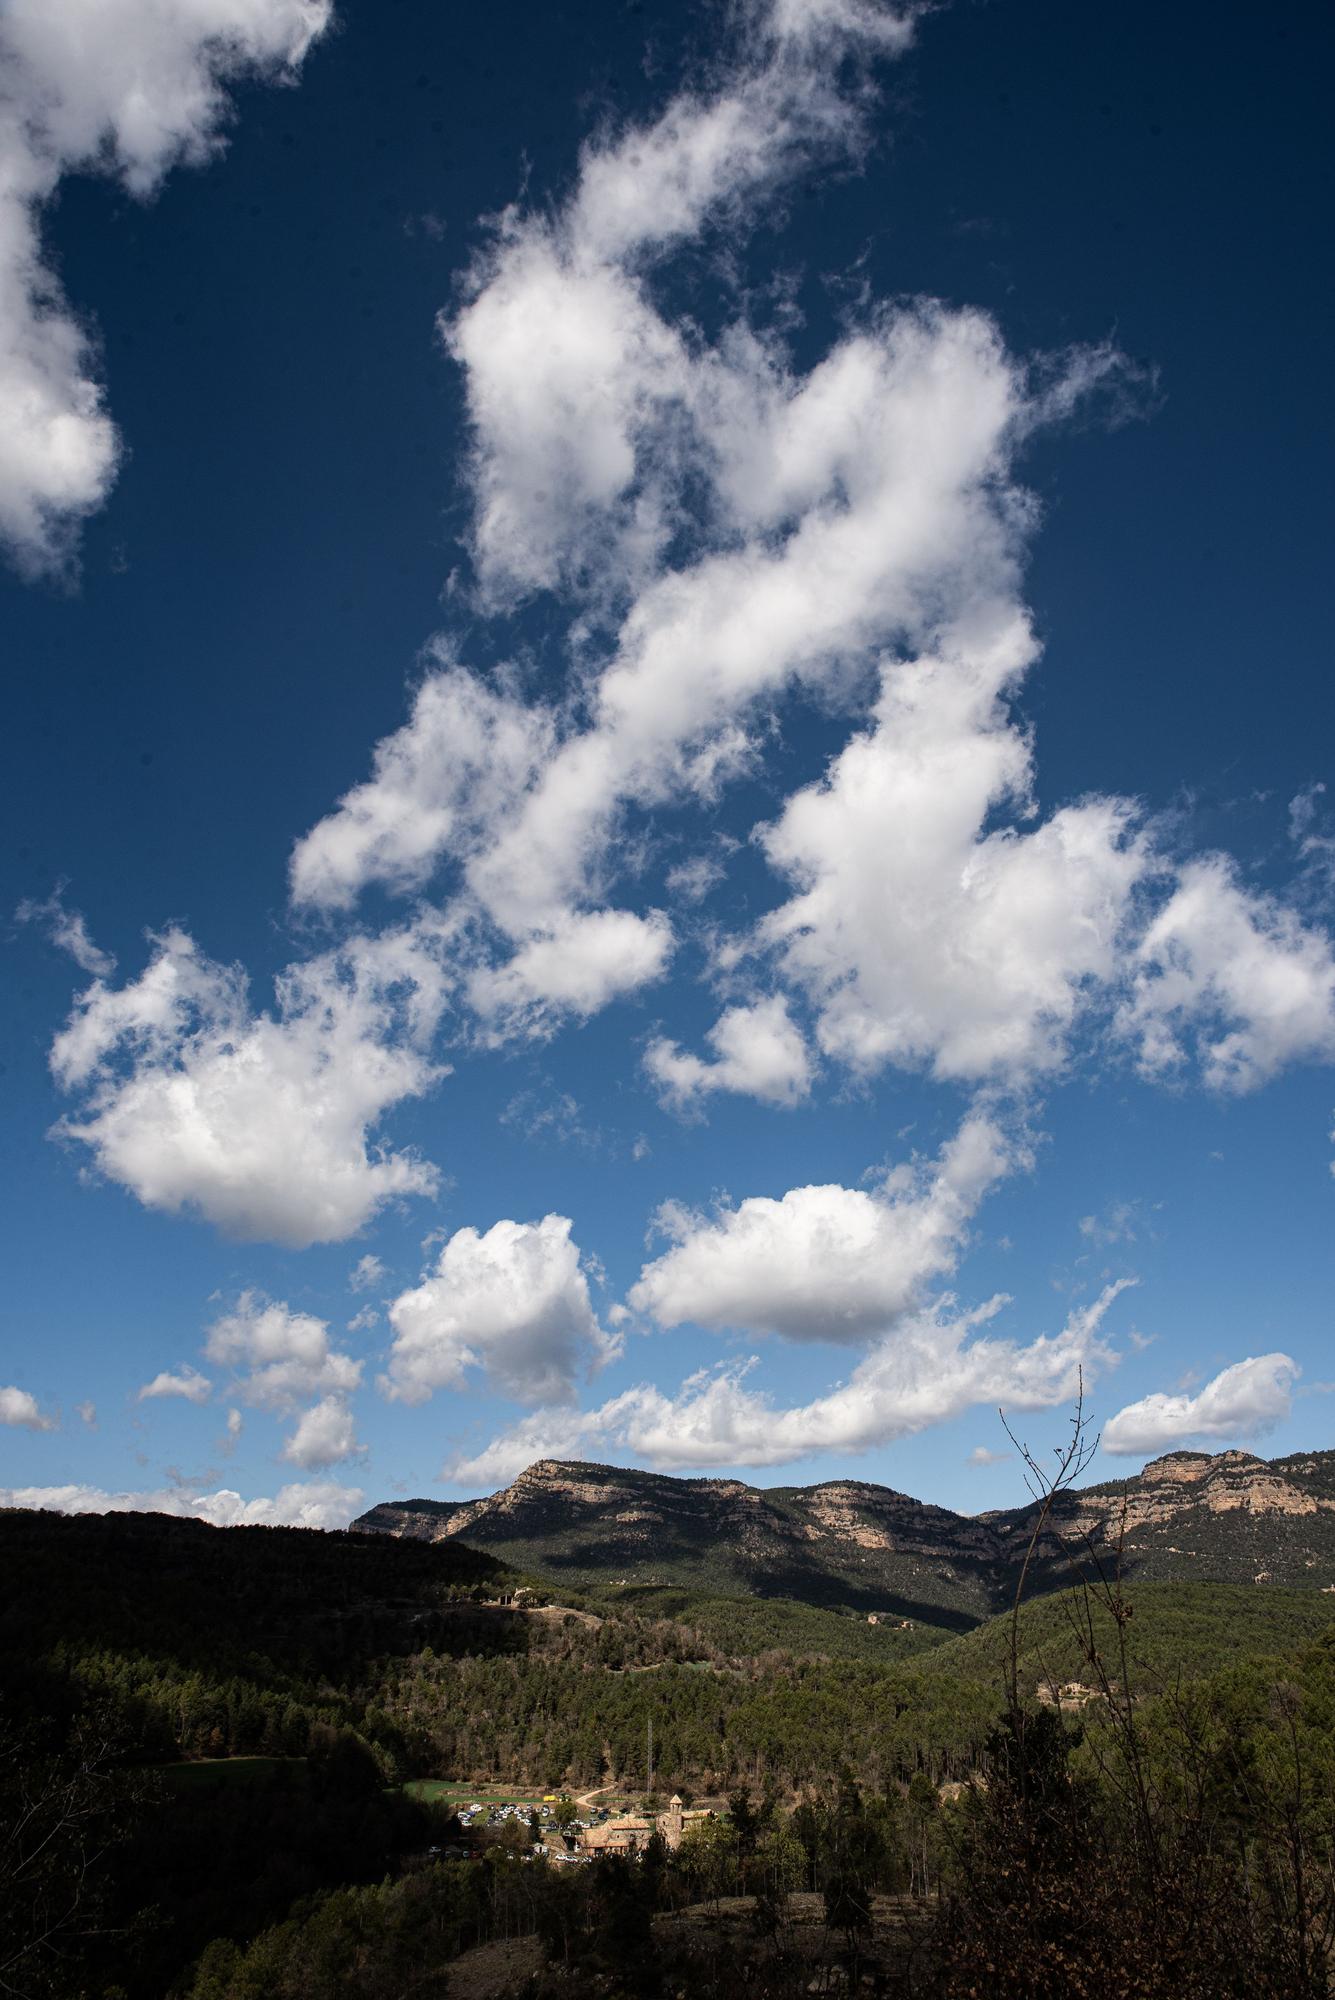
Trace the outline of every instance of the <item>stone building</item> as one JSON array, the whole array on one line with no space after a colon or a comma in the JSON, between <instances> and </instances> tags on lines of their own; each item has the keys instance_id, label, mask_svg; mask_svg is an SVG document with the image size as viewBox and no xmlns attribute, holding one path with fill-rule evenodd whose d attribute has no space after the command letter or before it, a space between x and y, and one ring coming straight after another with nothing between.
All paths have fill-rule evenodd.
<instances>
[{"instance_id":1,"label":"stone building","mask_svg":"<svg viewBox=\"0 0 1335 2000\"><path fill-rule=\"evenodd\" d=\"M677 1851L688 1824L714 1816L705 1809L685 1809L679 1796L674 1794L666 1811L655 1816L629 1814L621 1815L600 1825L587 1828L580 1837L580 1850L589 1855L607 1853L636 1854L643 1850L656 1831L661 1836L670 1851Z\"/></svg>"}]
</instances>

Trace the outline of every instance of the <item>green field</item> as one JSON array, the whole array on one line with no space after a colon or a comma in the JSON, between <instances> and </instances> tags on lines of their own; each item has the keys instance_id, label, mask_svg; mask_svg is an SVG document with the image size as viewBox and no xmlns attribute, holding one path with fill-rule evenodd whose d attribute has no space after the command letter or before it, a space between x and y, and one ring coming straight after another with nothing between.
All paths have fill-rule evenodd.
<instances>
[{"instance_id":1,"label":"green field","mask_svg":"<svg viewBox=\"0 0 1335 2000\"><path fill-rule=\"evenodd\" d=\"M539 1792L468 1785L441 1779L417 1779L406 1782L402 1788L406 1793L425 1802L451 1805L466 1804L477 1801L484 1805L540 1805L549 1795ZM560 1794L552 1793L553 1799Z\"/></svg>"},{"instance_id":2,"label":"green field","mask_svg":"<svg viewBox=\"0 0 1335 2000\"><path fill-rule=\"evenodd\" d=\"M563 1794L563 1788L543 1790L518 1790L514 1788L482 1786L441 1779L413 1779L405 1782L401 1790L424 1803L456 1807L477 1802L484 1806L516 1805L527 1808L553 1802ZM626 1798L600 1792L595 1801L596 1806L605 1809L619 1809L627 1802Z\"/></svg>"}]
</instances>

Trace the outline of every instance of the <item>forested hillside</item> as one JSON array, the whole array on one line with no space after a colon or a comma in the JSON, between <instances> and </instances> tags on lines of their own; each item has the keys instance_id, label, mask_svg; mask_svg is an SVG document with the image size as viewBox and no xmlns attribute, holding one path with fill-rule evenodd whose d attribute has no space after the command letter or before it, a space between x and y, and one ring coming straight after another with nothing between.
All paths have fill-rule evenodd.
<instances>
[{"instance_id":1,"label":"forested hillside","mask_svg":"<svg viewBox=\"0 0 1335 2000\"><path fill-rule=\"evenodd\" d=\"M1186 1679L1202 1677L1249 1658L1284 1655L1335 1630L1335 1594L1219 1583L1137 1583L1127 1596L1131 1614L1124 1629L1127 1662L1138 1693L1162 1693ZM1026 1602L1019 1619L1019 1670L1022 1687L1029 1694L1043 1684L1088 1683L1092 1678L1088 1649L1092 1640L1113 1676L1122 1676L1120 1633L1108 1611L1076 1589ZM1011 1639L1011 1615L1005 1612L964 1636L945 1641L920 1662L923 1675L996 1689L1007 1670Z\"/></svg>"},{"instance_id":2,"label":"forested hillside","mask_svg":"<svg viewBox=\"0 0 1335 2000\"><path fill-rule=\"evenodd\" d=\"M646 1787L651 1726L654 1786L716 1803L725 1831L713 1860L671 1877L669 1901L729 1882L750 1893L759 1841L772 1839L776 1880L818 1891L851 1839L884 1888L927 1893L953 1866L942 1800L995 1766L1008 1700L1009 1621L996 1618L961 1636L799 1603L644 1585L585 1592L516 1571L460 1542L261 1528L223 1530L156 1516L66 1517L0 1513L0 1559L7 1586L0 1618L0 1807L37 1849L1 1880L0 1965L24 1963L24 1991L60 2000L117 1990L134 2000L185 1992L197 1954L219 1939L197 2000L287 1993L274 1966L306 1966L293 1993L393 1993L393 1971L539 1921L545 1893L505 1873L520 1849L496 1849L493 1872L408 1884L446 1834L440 1813L403 1788L420 1776L546 1793L608 1786L631 1798ZM1137 1717L1167 1690L1175 1731L1183 1692L1216 1678L1219 1702L1241 1701L1247 1731L1272 1728L1276 1687L1303 1687L1314 1731L1335 1697L1330 1681L1335 1596L1266 1587L1144 1585L1130 1590L1123 1622ZM1020 1620L1017 1689L1023 1699L1045 1681L1091 1683L1097 1699L1080 1712L1092 1782L1101 1782L1099 1685L1121 1687L1125 1667L1110 1619L1067 1593L1027 1604ZM388 1986L349 1982L350 1926L382 1938ZM333 1985L309 1984L308 1954L317 1949L345 1967ZM274 1924L267 1972L247 1971L247 1942ZM572 1903L561 1921L592 1938L603 1918ZM31 1936L48 1928L58 1942L32 1959ZM746 1819L746 1797L763 1802L763 1823Z\"/></svg>"},{"instance_id":3,"label":"forested hillside","mask_svg":"<svg viewBox=\"0 0 1335 2000\"><path fill-rule=\"evenodd\" d=\"M462 1504L415 1500L376 1505L354 1525L361 1529L428 1541L463 1540L585 1591L681 1589L720 1596L778 1597L958 1632L1007 1607L1024 1561L1034 1521L1034 1504L969 1518L870 1483L848 1480L807 1488L752 1488L738 1481L678 1478L601 1465L539 1461L495 1496ZM1069 1580L1071 1550L1114 1564L1135 1580L1335 1587L1335 1453L1301 1454L1270 1464L1242 1451L1213 1455L1178 1451L1152 1462L1133 1478L1061 1494L1027 1580L1031 1590L1061 1589Z\"/></svg>"}]
</instances>

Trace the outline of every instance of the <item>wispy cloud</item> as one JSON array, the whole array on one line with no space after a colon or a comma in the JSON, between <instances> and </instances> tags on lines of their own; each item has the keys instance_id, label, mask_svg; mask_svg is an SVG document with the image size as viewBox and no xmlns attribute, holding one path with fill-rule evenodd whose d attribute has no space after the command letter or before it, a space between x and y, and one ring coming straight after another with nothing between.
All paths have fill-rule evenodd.
<instances>
[{"instance_id":1,"label":"wispy cloud","mask_svg":"<svg viewBox=\"0 0 1335 2000\"><path fill-rule=\"evenodd\" d=\"M1006 1302L1002 1298L952 1318L946 1301L872 1346L845 1383L804 1404L785 1406L747 1382L754 1363L729 1364L691 1376L674 1395L644 1384L586 1412L543 1410L523 1420L473 1457L461 1455L444 1466L443 1478L472 1487L501 1484L537 1457L583 1457L610 1450L665 1469L777 1465L817 1453L866 1451L941 1423L980 1403L1014 1409L1044 1409L1066 1402L1115 1357L1101 1333L1102 1320L1123 1286L1116 1284L1071 1316L1060 1332L1022 1344L979 1332Z\"/></svg>"}]
</instances>

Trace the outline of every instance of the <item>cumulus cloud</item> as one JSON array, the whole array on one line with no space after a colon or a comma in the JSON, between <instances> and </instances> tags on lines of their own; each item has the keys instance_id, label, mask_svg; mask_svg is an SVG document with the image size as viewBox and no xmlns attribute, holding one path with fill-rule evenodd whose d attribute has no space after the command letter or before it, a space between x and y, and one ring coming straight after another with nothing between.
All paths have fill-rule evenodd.
<instances>
[{"instance_id":1,"label":"cumulus cloud","mask_svg":"<svg viewBox=\"0 0 1335 2000\"><path fill-rule=\"evenodd\" d=\"M484 589L555 589L580 598L584 575L623 575L625 604L609 659L528 734L510 702L452 670L377 753L374 776L299 845L293 871L298 896L343 907L366 882L418 885L445 851L461 863L463 903L493 927L498 958L473 974L467 994L496 1037L595 1007L660 975L671 940L664 917L587 908L607 898L624 813L681 798L705 803L754 760L756 716L793 685L838 689L881 648L919 645L949 623L966 651L957 691L944 657L936 665L943 714L920 721L919 738L938 737L936 786L970 779L964 808L942 812L938 850L900 869L916 900L903 926L878 907L878 953L862 1001L945 886L957 907L956 982L976 990L978 963L1019 925L996 1014L1034 978L1026 1048L1071 1018L1078 986L1105 964L1132 858L1122 806L1071 808L1025 842L977 839L998 804L1025 804L1026 749L997 706L1035 651L1013 599L1029 509L1007 475L1018 441L1112 364L1077 356L1061 379L1069 394L1034 396L984 316L926 305L872 314L805 377L794 372L780 344L737 320L712 348L665 320L643 284L645 257L660 255L715 214L737 227L750 199L823 146L845 144L858 132L862 97L838 86L842 57L905 44L907 15L779 6L754 21L750 50L703 95L677 98L655 123L589 147L573 194L556 216L508 214L448 335L465 372L474 424L475 556ZM844 981L862 885L826 885L822 950L796 947L816 898L773 936L825 1003ZM456 794L477 733L476 713L519 747L496 762L497 789L461 827ZM934 997L921 973L906 993L872 996L882 1012L913 1015L882 1037L917 1061ZM792 820L769 843L776 865L801 878L822 872ZM961 1047L950 1073L973 1074L1001 1062ZM904 845L895 817L863 836ZM887 714L875 745L881 759L899 717ZM1064 915L1077 937L1066 950L1052 937ZM919 709L932 708L925 671L915 680ZM442 732L436 708L468 721ZM840 1053L863 1054L830 1026Z\"/></svg>"},{"instance_id":2,"label":"cumulus cloud","mask_svg":"<svg viewBox=\"0 0 1335 2000\"><path fill-rule=\"evenodd\" d=\"M241 1295L234 1310L219 1317L209 1329L204 1351L210 1361L236 1369L235 1394L251 1405L287 1414L311 1395L339 1397L353 1391L361 1380L362 1362L330 1348L328 1323L249 1290Z\"/></svg>"},{"instance_id":3,"label":"cumulus cloud","mask_svg":"<svg viewBox=\"0 0 1335 2000\"><path fill-rule=\"evenodd\" d=\"M64 1089L83 1093L84 1109L59 1121L57 1135L89 1147L99 1170L151 1208L197 1213L237 1238L271 1240L293 1248L347 1238L392 1198L435 1191L437 1170L412 1154L375 1145L369 1135L390 1106L426 1091L445 1073L426 1053L446 995L437 933L421 926L371 939L356 937L334 952L289 967L278 978L276 1012L253 1012L241 969L213 963L177 928L155 939L152 959L139 978L116 989L99 978L81 995L51 1050L52 1073Z\"/></svg>"},{"instance_id":4,"label":"cumulus cloud","mask_svg":"<svg viewBox=\"0 0 1335 2000\"><path fill-rule=\"evenodd\" d=\"M366 1448L356 1439L354 1419L346 1401L340 1395L328 1395L303 1413L282 1451L283 1459L306 1470L323 1470L361 1454Z\"/></svg>"},{"instance_id":5,"label":"cumulus cloud","mask_svg":"<svg viewBox=\"0 0 1335 2000\"><path fill-rule=\"evenodd\" d=\"M991 1117L975 1111L934 1161L897 1168L870 1190L831 1185L792 1188L781 1199L751 1197L713 1217L669 1205L658 1217L674 1245L645 1268L629 1295L630 1306L668 1328L689 1322L714 1329L741 1328L801 1341L860 1342L885 1329L919 1305L924 1285L954 1269L978 1204L994 1184L1028 1157Z\"/></svg>"},{"instance_id":6,"label":"cumulus cloud","mask_svg":"<svg viewBox=\"0 0 1335 2000\"><path fill-rule=\"evenodd\" d=\"M812 1076L807 1047L782 995L726 1009L705 1037L715 1054L710 1062L683 1050L665 1037L655 1037L645 1049L645 1068L666 1102L687 1112L703 1098L716 1091L747 1095L773 1104L793 1105L809 1092Z\"/></svg>"},{"instance_id":7,"label":"cumulus cloud","mask_svg":"<svg viewBox=\"0 0 1335 2000\"><path fill-rule=\"evenodd\" d=\"M194 0L172 7L150 0L11 0L0 18L0 466L0 535L23 568L36 571L61 562L80 519L101 504L115 475L121 448L94 371L93 343L65 298L40 243L42 217L63 176L74 170L110 172L134 195L147 198L175 164L200 164L220 148L228 110L226 84L252 75L292 80L308 48L330 20L330 0Z\"/></svg>"},{"instance_id":8,"label":"cumulus cloud","mask_svg":"<svg viewBox=\"0 0 1335 2000\"><path fill-rule=\"evenodd\" d=\"M1128 384L1126 366L1104 347L1022 364L986 315L929 301L858 308L826 355L803 372L773 327L755 324L741 295L713 341L651 281L664 257L715 226L735 242L765 196L813 158L858 145L867 110L867 62L908 44L913 12L782 0L751 11L734 52L649 122L603 133L586 147L570 194L553 209L505 211L443 335L464 376L472 429L473 558L484 605L547 590L569 611L573 673L564 699L529 703L442 655L403 726L377 749L372 774L297 846L292 885L299 902L346 909L369 883L418 891L448 857L455 909L475 956L462 989L488 1043L550 1030L662 977L677 940L663 912L609 908L646 816L670 805L707 805L759 759L774 706L793 694L856 702L877 682L873 710L817 781L801 787L756 837L787 898L727 954L761 953L775 979L811 1004L820 1053L865 1075L891 1065L1024 1091L1062 1068L1085 1014L1116 1009L1147 1070L1169 1073L1198 1047L1208 1080L1240 1089L1291 1061L1335 1052L1335 962L1329 941L1275 902L1246 893L1217 856L1174 870L1157 854L1134 801L1104 795L1037 809L1032 740L1014 706L1039 650L1021 596L1022 561L1038 511L1018 481L1018 454L1039 427L1064 421L1082 398ZM650 1074L678 1105L736 1088L783 1103L802 1093L810 1063L776 1013L728 1009L714 1030L712 1060L661 1036L649 1049ZM710 885L709 857L672 871L670 893L688 900ZM1307 855L1316 795L1298 802L1294 834Z\"/></svg>"},{"instance_id":9,"label":"cumulus cloud","mask_svg":"<svg viewBox=\"0 0 1335 2000\"><path fill-rule=\"evenodd\" d=\"M375 879L398 891L424 886L442 850L466 853L479 847L492 823L529 785L550 748L554 723L546 712L485 684L450 662L431 671L417 692L409 722L376 747L372 777L346 794L335 810L297 844L290 863L293 900L325 909L347 908L365 882Z\"/></svg>"},{"instance_id":10,"label":"cumulus cloud","mask_svg":"<svg viewBox=\"0 0 1335 2000\"><path fill-rule=\"evenodd\" d=\"M1123 1030L1137 1042L1142 1068L1154 1077L1179 1074L1194 1056L1208 1086L1241 1093L1262 1084L1292 1062L1335 1060L1335 949L1328 934L1304 925L1293 912L1273 898L1243 888L1230 860L1216 853L1186 864L1168 900L1152 921L1139 945L1134 989L1120 1016Z\"/></svg>"},{"instance_id":11,"label":"cumulus cloud","mask_svg":"<svg viewBox=\"0 0 1335 2000\"><path fill-rule=\"evenodd\" d=\"M0 1507L49 1510L63 1514L149 1512L202 1520L219 1527L260 1524L295 1526L326 1530L342 1530L362 1508L364 1491L327 1480L285 1484L275 1496L244 1500L237 1492L225 1488L209 1494L192 1493L180 1487L139 1491L109 1491L81 1484L0 1488Z\"/></svg>"},{"instance_id":12,"label":"cumulus cloud","mask_svg":"<svg viewBox=\"0 0 1335 2000\"><path fill-rule=\"evenodd\" d=\"M199 1405L206 1402L211 1394L212 1382L201 1373L188 1365L178 1371L161 1371L150 1381L141 1386L136 1397L140 1401L165 1398L180 1398Z\"/></svg>"},{"instance_id":13,"label":"cumulus cloud","mask_svg":"<svg viewBox=\"0 0 1335 2000\"><path fill-rule=\"evenodd\" d=\"M1002 694L1033 655L1025 618L1003 608L997 619L950 649L886 666L872 729L854 736L820 782L794 795L762 839L771 864L798 884L798 893L765 920L761 935L818 1008L817 1038L825 1051L866 1072L886 1064L925 1065L941 1078L1021 1080L1051 1070L1063 1059L1068 1032L1089 989L1111 979L1145 855L1128 802L1104 798L1062 808L1033 829L990 824L999 807L1027 807L1032 777L1031 743L1007 716Z\"/></svg>"},{"instance_id":14,"label":"cumulus cloud","mask_svg":"<svg viewBox=\"0 0 1335 2000\"><path fill-rule=\"evenodd\" d=\"M745 49L704 88L676 95L656 119L600 138L585 147L572 196L555 216L509 210L499 220L493 251L479 261L471 299L441 330L464 370L474 434L475 554L482 583L494 593L590 582L604 590L610 569L633 576L656 558L672 526L672 504L657 467L673 456L679 407L691 397L691 364L682 332L666 323L649 299L645 276L652 262L717 216L736 226L748 207L818 153L852 146L863 129L858 94L839 89L839 68L847 59L900 52L911 37L911 12L862 5L800 6L784 4L746 9Z\"/></svg>"},{"instance_id":15,"label":"cumulus cloud","mask_svg":"<svg viewBox=\"0 0 1335 2000\"><path fill-rule=\"evenodd\" d=\"M1261 1437L1290 1415L1293 1383L1302 1370L1291 1357L1279 1352L1246 1359L1221 1371L1197 1395L1155 1393L1123 1408L1102 1428L1102 1448L1114 1455L1149 1456L1185 1442L1197 1440L1251 1439Z\"/></svg>"},{"instance_id":16,"label":"cumulus cloud","mask_svg":"<svg viewBox=\"0 0 1335 2000\"><path fill-rule=\"evenodd\" d=\"M29 1392L13 1386L0 1387L0 1425L25 1428L35 1431L46 1431L56 1428L55 1419L42 1412L36 1400Z\"/></svg>"},{"instance_id":17,"label":"cumulus cloud","mask_svg":"<svg viewBox=\"0 0 1335 2000\"><path fill-rule=\"evenodd\" d=\"M588 1018L612 1001L662 976L674 945L670 926L662 912L650 911L645 917L621 909L589 912L565 911L552 927L535 932L505 964L473 971L467 982L468 1000L488 1025L484 1036L497 1042L517 1033L544 1035L564 1017Z\"/></svg>"},{"instance_id":18,"label":"cumulus cloud","mask_svg":"<svg viewBox=\"0 0 1335 2000\"><path fill-rule=\"evenodd\" d=\"M467 997L496 1038L595 1008L661 975L673 940L664 914L586 908L607 895L626 812L680 799L705 804L755 759L757 716L792 686L837 690L881 648L934 648L885 671L875 728L856 739L820 785L798 795L764 837L770 863L802 889L759 936L819 1004L823 1038L834 1053L860 1064L929 1060L952 1077L1054 1063L1085 984L1110 971L1128 893L1145 865L1126 801L1084 801L1026 832L991 825L1000 810L1029 814L1030 748L1005 706L1037 650L1015 593L1028 510L1007 472L1020 439L1045 413L983 316L923 306L885 314L847 338L807 377L796 376L774 345L738 331L699 368L690 411L709 447L703 478L713 498L691 559L641 578L606 665L557 719L541 716L541 753L502 761L475 823L457 825L455 768L429 707L381 747L351 824L343 807L298 846L293 883L316 881L307 857L333 849L350 858L325 902L341 904L374 879L398 886L401 865L382 865L357 829L410 814L397 846L414 854L414 884L446 850L461 864L460 902L497 944L467 981ZM448 680L448 702L491 713L497 698L476 687L465 697L457 668ZM700 872L676 875L678 893L699 893ZM1084 359L1068 370L1083 383L1100 371Z\"/></svg>"},{"instance_id":19,"label":"cumulus cloud","mask_svg":"<svg viewBox=\"0 0 1335 2000\"><path fill-rule=\"evenodd\" d=\"M586 1457L609 1450L627 1454L633 1462L667 1468L759 1467L784 1463L818 1452L857 1453L890 1443L985 1403L1016 1409L1048 1408L1073 1398L1081 1384L1116 1359L1101 1333L1101 1322L1124 1284L1116 1284L1071 1316L1060 1332L1022 1344L978 1332L1006 1302L997 1298L972 1312L952 1317L944 1300L875 1344L844 1383L807 1403L786 1407L746 1384L752 1363L730 1364L693 1375L671 1396L650 1385L639 1386L588 1412L536 1411L472 1457L461 1456L445 1466L442 1477L476 1488L503 1484L539 1457Z\"/></svg>"},{"instance_id":20,"label":"cumulus cloud","mask_svg":"<svg viewBox=\"0 0 1335 2000\"><path fill-rule=\"evenodd\" d=\"M773 0L747 8L731 49L649 121L602 131L586 148L564 201L503 214L441 327L469 403L474 610L552 591L566 620L566 686L531 698L513 661L486 675L440 643L401 726L291 855L291 897L303 913L346 914L368 887L437 900L401 927L287 967L268 1012L180 929L164 933L143 976L116 989L101 968L52 1050L57 1081L83 1099L57 1129L150 1208L198 1213L233 1234L298 1247L352 1237L386 1202L437 1187L435 1167L381 1137L384 1118L443 1074L432 1054L448 1000L477 1046L550 1034L664 978L681 942L664 910L627 905L669 808L707 809L762 757L780 704L799 698L858 717L850 741L754 835L783 899L759 925L718 945L713 969L748 967L770 998L725 1008L700 1055L661 1034L645 1054L650 1077L682 1109L725 1090L790 1104L808 1091L816 1062L794 1020L809 1009L816 1055L867 1076L890 1064L997 1091L1027 1092L1062 1069L1086 1012L1115 1006L1147 1069L1169 1073L1198 1045L1209 1078L1241 1086L1293 1058L1332 1051L1329 941L1240 887L1218 858L1168 871L1131 801L1100 795L1038 810L1031 739L1016 705L1038 650L1021 595L1023 555L1038 512L1017 470L1024 443L1118 371L1103 349L1023 365L986 315L930 302L851 306L828 353L807 368L738 287L711 338L658 270L669 253L717 228L731 248L773 190L814 158L855 157L866 131L869 62L906 46L914 13L841 0ZM631 1303L660 1324L756 1328L805 1339L875 1341L924 1312L924 1287L954 1269L979 1200L1023 1151L980 1111L933 1167L917 1166L868 1188L806 1187L707 1217L676 1207L662 1216L673 1245L644 1269ZM607 1351L572 1243L543 1236L550 1219L452 1237L436 1271L396 1301L388 1393L414 1400L479 1368L499 1387L545 1404L571 1396L577 1367ZM356 1362L326 1352L320 1377L286 1403L345 1396ZM321 21L299 0L245 0L256 20ZM687 901L708 889L708 866L673 870L668 893Z\"/></svg>"},{"instance_id":21,"label":"cumulus cloud","mask_svg":"<svg viewBox=\"0 0 1335 2000\"><path fill-rule=\"evenodd\" d=\"M918 641L940 623L942 598L958 602L960 663L917 675L920 740L938 739L936 785L971 779L964 831L943 805L937 810L949 848L918 864L917 911L960 865L974 864L966 901L993 910L989 935L976 937L975 958L1016 918L1039 935L1044 912L1024 909L1065 891L1078 924L1097 890L1082 873L1120 874L1099 848L1123 846L1124 811L1077 809L1024 849L1028 876L997 840L977 858L969 846L988 812L1024 789L1024 739L1003 729L997 702L1034 653L1026 622L1011 604L1024 509L997 477L1027 416L1023 379L979 315L907 310L850 339L808 379L793 379L769 351L750 341L718 366L709 407L716 493L730 525L690 563L652 578L639 590L590 699L590 726L569 732L466 871L470 892L515 938L601 890L623 811L679 798L705 803L752 760L754 717L796 681L815 689L840 685L875 648ZM776 832L768 847L775 865L800 876L814 864ZM1064 962L1051 973L1039 1003L1070 1011L1061 980ZM903 847L898 821L863 834L863 852L877 835ZM1067 983L1080 979L1099 939L1076 954ZM876 749L882 758L898 718L888 714Z\"/></svg>"},{"instance_id":22,"label":"cumulus cloud","mask_svg":"<svg viewBox=\"0 0 1335 2000\"><path fill-rule=\"evenodd\" d=\"M472 1228L459 1229L443 1246L434 1272L394 1301L388 1312L395 1335L381 1388L389 1397L411 1403L423 1402L436 1388L464 1386L468 1368L481 1368L494 1388L523 1402L556 1402L572 1396L579 1375L618 1352L619 1342L601 1328L590 1301L587 1279L569 1218L551 1213L535 1224L501 1220L483 1234Z\"/></svg>"}]
</instances>

